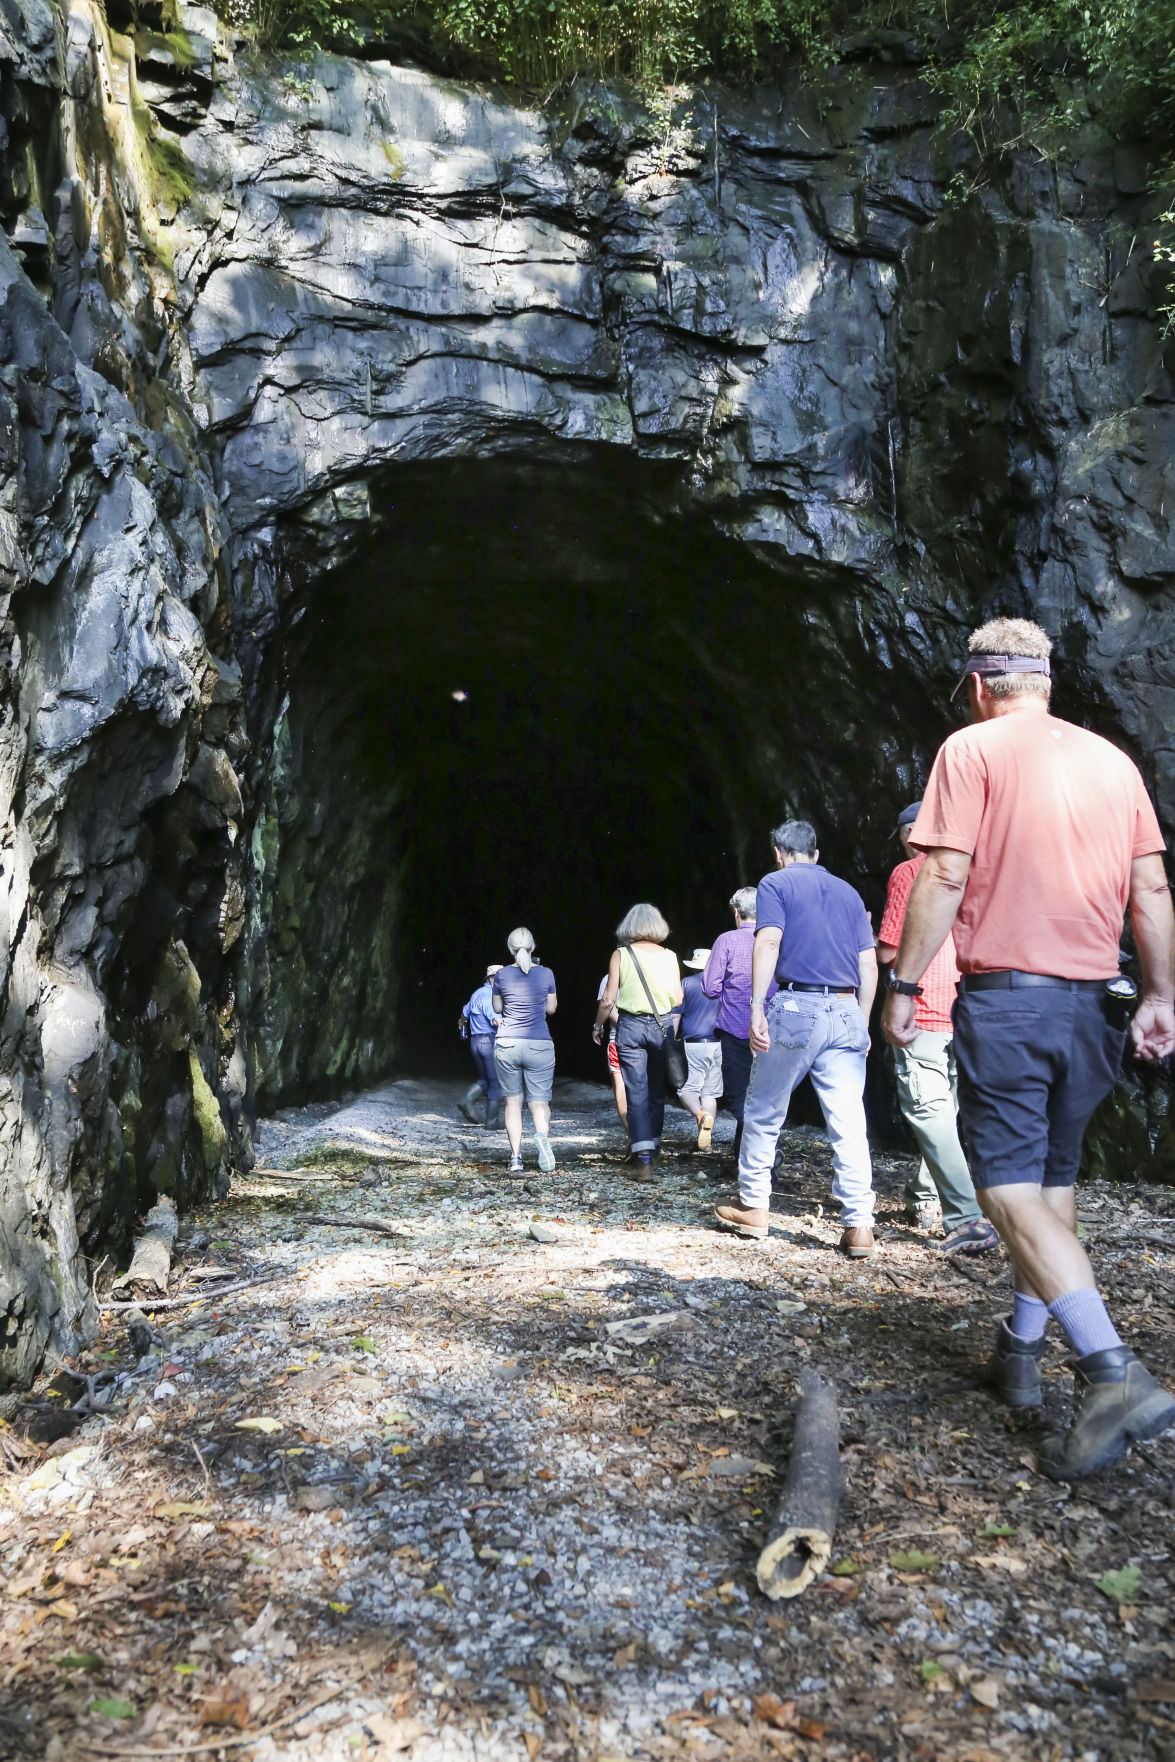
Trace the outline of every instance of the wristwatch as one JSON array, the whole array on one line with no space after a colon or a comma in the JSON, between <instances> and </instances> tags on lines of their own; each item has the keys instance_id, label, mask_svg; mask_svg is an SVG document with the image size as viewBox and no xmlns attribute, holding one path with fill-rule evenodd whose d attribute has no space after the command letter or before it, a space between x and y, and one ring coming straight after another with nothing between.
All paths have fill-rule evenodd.
<instances>
[{"instance_id":1,"label":"wristwatch","mask_svg":"<svg viewBox=\"0 0 1175 1762\"><path fill-rule=\"evenodd\" d=\"M905 996L919 998L923 996L923 988L915 982L901 980L897 978L892 967L888 968L887 979L887 987L889 991Z\"/></svg>"}]
</instances>

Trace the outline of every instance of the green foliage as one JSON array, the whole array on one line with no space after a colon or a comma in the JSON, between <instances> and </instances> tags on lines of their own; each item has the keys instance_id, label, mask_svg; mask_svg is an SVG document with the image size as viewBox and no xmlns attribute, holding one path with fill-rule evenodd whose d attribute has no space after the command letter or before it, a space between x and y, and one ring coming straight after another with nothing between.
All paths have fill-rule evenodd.
<instances>
[{"instance_id":1,"label":"green foliage","mask_svg":"<svg viewBox=\"0 0 1175 1762\"><path fill-rule=\"evenodd\" d=\"M1141 1583L1141 1569L1135 1566L1127 1566L1117 1571L1106 1570L1094 1581L1096 1588L1113 1601L1119 1604L1130 1604L1136 1599Z\"/></svg>"}]
</instances>

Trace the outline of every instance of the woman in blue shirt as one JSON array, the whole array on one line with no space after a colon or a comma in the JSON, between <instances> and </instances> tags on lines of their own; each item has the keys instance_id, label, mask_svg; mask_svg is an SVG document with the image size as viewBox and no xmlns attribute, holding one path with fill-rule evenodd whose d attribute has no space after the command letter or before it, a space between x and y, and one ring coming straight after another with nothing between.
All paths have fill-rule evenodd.
<instances>
[{"instance_id":1,"label":"woman in blue shirt","mask_svg":"<svg viewBox=\"0 0 1175 1762\"><path fill-rule=\"evenodd\" d=\"M494 981L493 1006L501 1017L494 1054L497 1076L505 1101L505 1123L511 1149L510 1174L521 1174L522 1105L524 1093L532 1118L539 1169L547 1174L555 1169L555 1157L549 1140L550 1108L555 1062L554 1047L546 1020L557 1008L555 981L550 971L533 960L534 938L527 928L518 928L511 932L507 943L514 964L500 969Z\"/></svg>"},{"instance_id":2,"label":"woman in blue shirt","mask_svg":"<svg viewBox=\"0 0 1175 1762\"><path fill-rule=\"evenodd\" d=\"M487 966L485 979L463 1007L458 1025L463 1036L468 1035L472 1055L479 1077L459 1105L461 1113L472 1123L489 1127L500 1125L501 1098L494 1061L494 1040L499 1020L493 1010L493 979L501 969L499 963Z\"/></svg>"}]
</instances>

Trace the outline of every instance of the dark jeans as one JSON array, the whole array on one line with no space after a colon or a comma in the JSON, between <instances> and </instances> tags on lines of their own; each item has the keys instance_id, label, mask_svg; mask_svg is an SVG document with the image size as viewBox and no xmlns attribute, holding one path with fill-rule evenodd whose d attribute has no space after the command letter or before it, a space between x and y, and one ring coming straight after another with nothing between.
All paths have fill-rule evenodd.
<instances>
[{"instance_id":1,"label":"dark jeans","mask_svg":"<svg viewBox=\"0 0 1175 1762\"><path fill-rule=\"evenodd\" d=\"M628 1125L632 1149L637 1152L659 1149L664 1117L666 1082L663 1034L655 1017L621 1011L617 1027L616 1044L627 1095Z\"/></svg>"},{"instance_id":2,"label":"dark jeans","mask_svg":"<svg viewBox=\"0 0 1175 1762\"><path fill-rule=\"evenodd\" d=\"M1113 1087L1120 1070L1127 1032L1108 1023L1101 993L1026 988L1009 990L961 991L954 1007L954 1046L958 1072L960 1115L967 1130L972 1178L977 1189L1013 1183L1071 1186L1076 1180L1085 1129L1096 1108Z\"/></svg>"},{"instance_id":3,"label":"dark jeans","mask_svg":"<svg viewBox=\"0 0 1175 1762\"><path fill-rule=\"evenodd\" d=\"M753 1058L748 1039L737 1037L725 1030L719 1030L718 1036L722 1049L723 1101L733 1115L739 1128L743 1125L745 1099L753 1065Z\"/></svg>"},{"instance_id":4,"label":"dark jeans","mask_svg":"<svg viewBox=\"0 0 1175 1762\"><path fill-rule=\"evenodd\" d=\"M481 1083L485 1086L489 1108L495 1108L500 1098L500 1092L494 1059L495 1036L491 1034L473 1034L470 1038L470 1048Z\"/></svg>"}]
</instances>

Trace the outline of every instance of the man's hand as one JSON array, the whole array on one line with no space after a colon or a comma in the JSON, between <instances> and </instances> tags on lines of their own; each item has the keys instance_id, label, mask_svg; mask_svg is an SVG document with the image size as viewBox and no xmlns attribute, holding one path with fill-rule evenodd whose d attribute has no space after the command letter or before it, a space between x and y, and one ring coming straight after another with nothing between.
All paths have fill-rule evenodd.
<instances>
[{"instance_id":1,"label":"man's hand","mask_svg":"<svg viewBox=\"0 0 1175 1762\"><path fill-rule=\"evenodd\" d=\"M751 1009L749 1044L754 1053L764 1053L769 1050L771 1042L765 1011L762 1005L753 1003Z\"/></svg>"},{"instance_id":2,"label":"man's hand","mask_svg":"<svg viewBox=\"0 0 1175 1762\"><path fill-rule=\"evenodd\" d=\"M1156 1062L1175 1051L1175 1008L1167 999L1144 996L1131 1022L1130 1033L1135 1057L1144 1062Z\"/></svg>"},{"instance_id":3,"label":"man's hand","mask_svg":"<svg viewBox=\"0 0 1175 1762\"><path fill-rule=\"evenodd\" d=\"M896 1048L907 1048L917 1035L915 1020L916 998L891 991L887 996L882 1013L882 1026L885 1037L889 1044Z\"/></svg>"}]
</instances>

